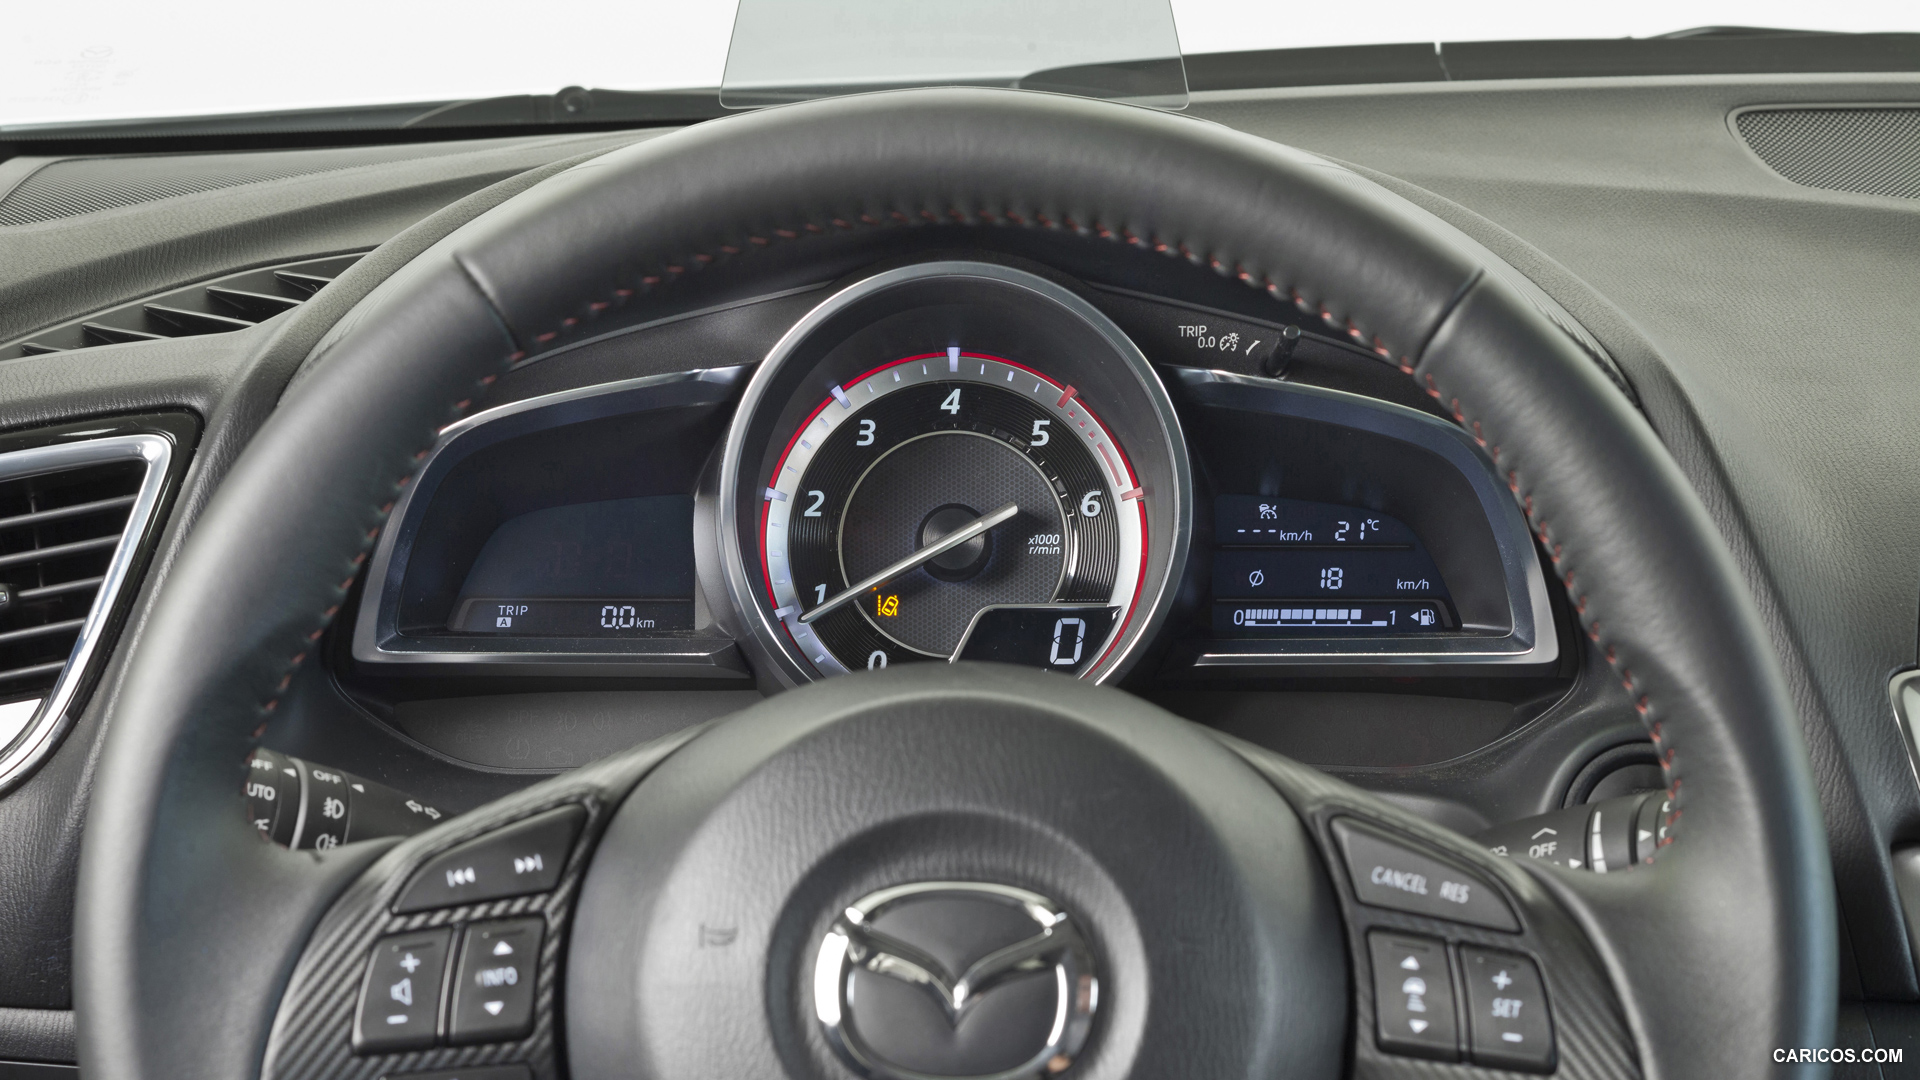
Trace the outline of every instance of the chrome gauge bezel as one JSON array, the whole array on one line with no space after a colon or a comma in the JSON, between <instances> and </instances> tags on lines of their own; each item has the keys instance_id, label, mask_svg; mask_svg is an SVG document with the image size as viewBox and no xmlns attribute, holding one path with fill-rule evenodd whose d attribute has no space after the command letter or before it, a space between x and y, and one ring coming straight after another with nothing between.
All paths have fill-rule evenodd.
<instances>
[{"instance_id":1,"label":"chrome gauge bezel","mask_svg":"<svg viewBox=\"0 0 1920 1080\"><path fill-rule=\"evenodd\" d=\"M823 435L857 419L861 407L898 389L930 382L960 382L1025 392L1086 445L1107 487L1108 504L1121 512L1121 567L1112 599L1123 611L1100 657L1079 676L1090 682L1112 682L1131 668L1165 620L1184 568L1191 531L1191 474L1184 437L1164 384L1132 340L1087 300L1055 281L1020 269L986 262L941 260L885 270L839 289L794 325L769 352L744 391L721 456L713 520L730 600L746 634L789 684L849 671L797 618L803 606L793 584L762 559L763 522L783 526L795 505L793 488L821 441L802 437L811 428ZM1006 355L959 340L933 350L881 356L841 380L794 391L795 376L820 363L835 335L843 336L869 312L886 313L890 302L924 305L943 288L1001 290L1045 319L1064 320L1100 354L1066 359ZM1103 393L1126 401L1094 400L1061 378L1061 369L1098 365ZM807 412L768 426L769 415L790 412L803 396Z\"/></svg>"}]
</instances>

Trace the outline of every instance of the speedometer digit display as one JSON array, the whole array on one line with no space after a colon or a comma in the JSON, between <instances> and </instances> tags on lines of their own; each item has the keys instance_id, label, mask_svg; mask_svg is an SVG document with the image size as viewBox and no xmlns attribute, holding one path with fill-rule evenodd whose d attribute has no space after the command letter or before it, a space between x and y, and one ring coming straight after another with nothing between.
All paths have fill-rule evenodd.
<instances>
[{"instance_id":1,"label":"speedometer digit display","mask_svg":"<svg viewBox=\"0 0 1920 1080\"><path fill-rule=\"evenodd\" d=\"M1077 674L1093 666L1136 600L1148 537L1143 492L1123 450L1076 389L1014 359L955 347L893 360L832 389L791 435L762 497L760 567L771 608L794 643L823 674L971 655L969 633L1007 609L1024 609L1023 621L1038 626L1034 663Z\"/></svg>"}]
</instances>

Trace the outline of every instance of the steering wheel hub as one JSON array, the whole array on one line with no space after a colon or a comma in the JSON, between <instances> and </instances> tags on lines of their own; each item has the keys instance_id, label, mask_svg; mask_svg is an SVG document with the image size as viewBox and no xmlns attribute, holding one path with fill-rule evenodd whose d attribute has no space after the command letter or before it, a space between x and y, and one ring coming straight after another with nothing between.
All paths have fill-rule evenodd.
<instances>
[{"instance_id":1,"label":"steering wheel hub","mask_svg":"<svg viewBox=\"0 0 1920 1080\"><path fill-rule=\"evenodd\" d=\"M651 1074L846 1076L847 1067L881 1079L1040 1076L1076 1064L1086 1076L1269 1076L1285 1061L1293 1076L1335 1075L1345 1039L1348 976L1336 903L1322 864L1293 811L1259 775L1214 739L1134 698L1045 675L967 665L923 665L794 691L745 713L678 751L630 795L609 824L583 886L568 966L568 1047L575 1077Z\"/></svg>"}]
</instances>

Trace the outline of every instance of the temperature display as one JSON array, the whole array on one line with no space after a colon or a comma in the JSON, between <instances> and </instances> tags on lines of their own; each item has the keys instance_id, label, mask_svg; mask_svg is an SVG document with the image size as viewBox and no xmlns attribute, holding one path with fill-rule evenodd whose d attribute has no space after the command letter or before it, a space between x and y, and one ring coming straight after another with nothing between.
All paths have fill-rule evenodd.
<instances>
[{"instance_id":1,"label":"temperature display","mask_svg":"<svg viewBox=\"0 0 1920 1080\"><path fill-rule=\"evenodd\" d=\"M1215 543L1222 546L1417 546L1420 540L1402 521L1377 511L1310 501L1243 495L1220 495L1215 498Z\"/></svg>"},{"instance_id":2,"label":"temperature display","mask_svg":"<svg viewBox=\"0 0 1920 1080\"><path fill-rule=\"evenodd\" d=\"M1215 549L1212 560L1213 632L1225 636L1262 636L1307 633L1347 635L1359 633L1423 634L1453 627L1447 586L1417 534L1400 519L1366 508L1264 496L1222 495L1215 498Z\"/></svg>"}]
</instances>

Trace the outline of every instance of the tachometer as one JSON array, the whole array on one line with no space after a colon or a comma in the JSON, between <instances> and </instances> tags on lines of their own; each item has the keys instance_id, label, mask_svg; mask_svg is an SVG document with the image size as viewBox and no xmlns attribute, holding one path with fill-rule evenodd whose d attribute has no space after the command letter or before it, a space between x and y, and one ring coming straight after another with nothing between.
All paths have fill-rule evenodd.
<instances>
[{"instance_id":1,"label":"tachometer","mask_svg":"<svg viewBox=\"0 0 1920 1080\"><path fill-rule=\"evenodd\" d=\"M1015 360L954 347L898 359L832 389L790 439L765 492L760 550L769 598L786 629L813 664L827 670L856 666L877 668L908 660L947 660L969 652L1007 660L996 607L1047 608L1053 620L1046 642L1026 662L1077 672L1092 664L1121 613L1134 602L1146 536L1143 495L1122 450L1075 389Z\"/></svg>"},{"instance_id":2,"label":"tachometer","mask_svg":"<svg viewBox=\"0 0 1920 1080\"><path fill-rule=\"evenodd\" d=\"M787 334L750 383L726 445L718 516L731 594L755 640L802 679L907 663L978 659L1017 663L1103 680L1132 661L1147 629L1164 615L1169 588L1184 563L1190 508L1186 455L1166 392L1134 345L1086 300L1054 281L1010 267L975 263L924 263L875 275L836 293Z\"/></svg>"}]
</instances>

